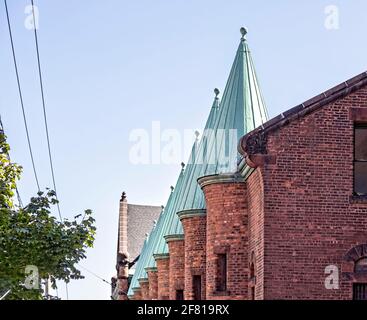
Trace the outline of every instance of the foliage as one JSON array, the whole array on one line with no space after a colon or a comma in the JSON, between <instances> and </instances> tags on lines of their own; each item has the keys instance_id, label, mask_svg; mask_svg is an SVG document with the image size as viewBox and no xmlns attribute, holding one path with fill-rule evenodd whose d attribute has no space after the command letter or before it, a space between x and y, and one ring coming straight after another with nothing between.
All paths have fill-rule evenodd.
<instances>
[{"instance_id":1,"label":"foliage","mask_svg":"<svg viewBox=\"0 0 367 320\"><path fill-rule=\"evenodd\" d=\"M58 221L51 213L52 206L57 204L55 192L48 189L45 193L41 192L31 199L29 204L22 208L15 206L13 202L15 187L21 173L21 167L11 163L7 156L9 149L4 134L0 131L0 260L0 295L11 288L11 293L5 298L10 299L42 299L43 292L42 288L30 290L25 288L24 283L26 277L25 270L26 266L33 265L37 267L40 279L51 279L52 288L56 288L56 280L63 280L68 282L72 279L82 279L83 277L77 267L77 263L86 257L86 249L93 246L95 231L94 220L91 210L86 210L83 215L78 215L72 220Z\"/></svg>"}]
</instances>

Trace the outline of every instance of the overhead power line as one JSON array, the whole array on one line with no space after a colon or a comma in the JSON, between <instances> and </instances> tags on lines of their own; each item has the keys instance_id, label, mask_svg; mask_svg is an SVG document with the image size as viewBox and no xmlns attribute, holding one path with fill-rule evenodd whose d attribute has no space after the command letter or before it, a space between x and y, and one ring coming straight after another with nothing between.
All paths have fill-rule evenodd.
<instances>
[{"instance_id":1,"label":"overhead power line","mask_svg":"<svg viewBox=\"0 0 367 320\"><path fill-rule=\"evenodd\" d=\"M111 285L111 283L103 278L92 271L83 266L82 267L79 263L78 266L80 267L92 275L104 282L110 285Z\"/></svg>"},{"instance_id":2,"label":"overhead power line","mask_svg":"<svg viewBox=\"0 0 367 320\"><path fill-rule=\"evenodd\" d=\"M11 45L13 60L16 75L18 90L23 117L23 120L26 132L28 147L31 159L33 170L34 175L38 191L40 191L40 187L37 173L34 160L30 136L28 128L25 110L22 91L21 88L20 79L18 69L13 38L8 8L7 4L7 0L4 0L5 7L8 27L9 34Z\"/></svg>"},{"instance_id":3,"label":"overhead power line","mask_svg":"<svg viewBox=\"0 0 367 320\"><path fill-rule=\"evenodd\" d=\"M36 48L37 60L39 80L42 101L43 113L45 127L47 142L49 160L52 178L54 191L55 191L56 199L58 200L58 195L57 191L55 175L52 155L51 148L50 138L49 134L47 116L45 100L44 91L43 80L41 68L40 52L39 51L38 39L36 23L36 19L34 7L34 2L35 1L31 0L32 8L33 21L35 44ZM59 203L58 201L57 205L58 212L60 220L62 221L62 217Z\"/></svg>"}]
</instances>

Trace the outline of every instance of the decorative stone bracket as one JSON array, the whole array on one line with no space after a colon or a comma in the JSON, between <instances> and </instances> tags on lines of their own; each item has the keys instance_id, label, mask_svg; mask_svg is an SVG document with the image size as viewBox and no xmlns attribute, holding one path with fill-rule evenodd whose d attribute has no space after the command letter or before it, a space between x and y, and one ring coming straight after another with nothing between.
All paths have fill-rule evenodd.
<instances>
[{"instance_id":1,"label":"decorative stone bracket","mask_svg":"<svg viewBox=\"0 0 367 320\"><path fill-rule=\"evenodd\" d=\"M272 155L268 155L266 147L267 141L267 137L264 131L259 130L246 135L240 139L238 150L245 158L247 163L249 167L254 168L260 167L266 164L276 164L276 157Z\"/></svg>"}]
</instances>

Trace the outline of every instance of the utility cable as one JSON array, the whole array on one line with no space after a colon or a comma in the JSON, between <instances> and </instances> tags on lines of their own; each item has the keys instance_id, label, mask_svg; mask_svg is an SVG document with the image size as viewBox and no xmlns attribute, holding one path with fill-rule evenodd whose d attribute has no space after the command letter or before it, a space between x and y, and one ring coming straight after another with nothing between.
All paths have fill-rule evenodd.
<instances>
[{"instance_id":1,"label":"utility cable","mask_svg":"<svg viewBox=\"0 0 367 320\"><path fill-rule=\"evenodd\" d=\"M37 173L34 160L32 148L31 143L30 136L28 128L24 104L19 75L18 68L15 51L14 43L13 39L11 26L9 14L7 3L7 0L4 0L5 7L8 27L9 34L10 38L12 53L16 76L19 96L20 100L21 108L22 108L23 120L26 132L28 147L31 159L34 175L36 182L38 191L40 191L40 187Z\"/></svg>"}]
</instances>

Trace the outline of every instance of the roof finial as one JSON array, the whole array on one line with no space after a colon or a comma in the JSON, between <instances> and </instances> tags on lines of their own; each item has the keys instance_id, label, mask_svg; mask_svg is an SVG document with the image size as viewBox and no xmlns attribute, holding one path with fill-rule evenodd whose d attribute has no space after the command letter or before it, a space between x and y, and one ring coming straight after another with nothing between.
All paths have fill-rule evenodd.
<instances>
[{"instance_id":1,"label":"roof finial","mask_svg":"<svg viewBox=\"0 0 367 320\"><path fill-rule=\"evenodd\" d=\"M246 40L246 35L248 32L247 28L243 27L241 27L240 30L241 36L242 34L241 40Z\"/></svg>"},{"instance_id":2,"label":"roof finial","mask_svg":"<svg viewBox=\"0 0 367 320\"><path fill-rule=\"evenodd\" d=\"M165 206L163 205L161 205L161 209L164 210Z\"/></svg>"},{"instance_id":3,"label":"roof finial","mask_svg":"<svg viewBox=\"0 0 367 320\"><path fill-rule=\"evenodd\" d=\"M200 133L197 129L195 132L195 136L197 138L195 138L197 142L199 139Z\"/></svg>"},{"instance_id":4,"label":"roof finial","mask_svg":"<svg viewBox=\"0 0 367 320\"><path fill-rule=\"evenodd\" d=\"M122 202L126 200L126 192L122 192L121 199L120 197L120 202Z\"/></svg>"},{"instance_id":5,"label":"roof finial","mask_svg":"<svg viewBox=\"0 0 367 320\"><path fill-rule=\"evenodd\" d=\"M173 192L175 188L172 186L170 186L171 192Z\"/></svg>"},{"instance_id":6,"label":"roof finial","mask_svg":"<svg viewBox=\"0 0 367 320\"><path fill-rule=\"evenodd\" d=\"M182 169L186 168L185 167L185 163L183 161L181 164Z\"/></svg>"},{"instance_id":7,"label":"roof finial","mask_svg":"<svg viewBox=\"0 0 367 320\"><path fill-rule=\"evenodd\" d=\"M220 92L218 88L215 88L214 91L215 95L215 99L218 99L218 94L219 96Z\"/></svg>"}]
</instances>

